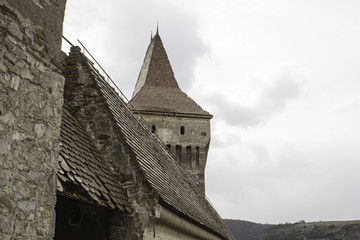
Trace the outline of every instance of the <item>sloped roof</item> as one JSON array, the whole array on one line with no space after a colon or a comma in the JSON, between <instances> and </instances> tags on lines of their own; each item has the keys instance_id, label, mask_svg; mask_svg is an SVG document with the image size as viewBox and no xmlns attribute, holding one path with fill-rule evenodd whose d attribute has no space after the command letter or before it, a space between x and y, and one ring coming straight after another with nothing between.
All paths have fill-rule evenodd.
<instances>
[{"instance_id":1,"label":"sloped roof","mask_svg":"<svg viewBox=\"0 0 360 240\"><path fill-rule=\"evenodd\" d=\"M202 195L193 183L194 181L190 176L186 175L177 162L166 150L166 147L155 138L141 123L127 106L127 105L114 89L110 86L94 67L88 59L84 57L86 64L93 79L100 90L113 117L117 125L123 134L127 143L135 154L138 165L145 178L151 186L159 195L162 201L163 201L181 214L186 216L197 224L224 239L233 239L232 235L216 211Z\"/></svg>"},{"instance_id":2,"label":"sloped roof","mask_svg":"<svg viewBox=\"0 0 360 240\"><path fill-rule=\"evenodd\" d=\"M204 115L211 116L208 112L203 109L180 89L176 80L160 36L157 33L152 39L147 51L142 68L140 72L130 104L138 111L148 111L187 114Z\"/></svg>"},{"instance_id":3,"label":"sloped roof","mask_svg":"<svg viewBox=\"0 0 360 240\"><path fill-rule=\"evenodd\" d=\"M82 188L94 201L103 206L108 206L123 212L131 212L130 205L124 190L111 171L109 167L99 153L83 127L71 114L65 107L63 110L61 125L60 148L60 152L58 164L58 170L57 174L59 182L58 183L58 190L61 192L66 191L66 182L75 184ZM69 192L67 194L74 198L81 198L78 193L76 194Z\"/></svg>"}]
</instances>

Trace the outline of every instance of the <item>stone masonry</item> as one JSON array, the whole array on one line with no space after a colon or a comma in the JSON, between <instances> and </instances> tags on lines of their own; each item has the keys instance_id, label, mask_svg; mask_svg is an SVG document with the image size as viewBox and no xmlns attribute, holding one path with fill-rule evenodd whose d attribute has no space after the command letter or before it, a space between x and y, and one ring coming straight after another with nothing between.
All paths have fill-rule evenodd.
<instances>
[{"instance_id":1,"label":"stone masonry","mask_svg":"<svg viewBox=\"0 0 360 240\"><path fill-rule=\"evenodd\" d=\"M52 239L54 232L56 193L56 169L59 150L59 139L64 78L61 74L59 62L63 19L66 0L0 0L0 97L0 239Z\"/></svg>"},{"instance_id":2,"label":"stone masonry","mask_svg":"<svg viewBox=\"0 0 360 240\"><path fill-rule=\"evenodd\" d=\"M92 68L92 65L82 53L79 47L72 47L69 55L66 59L66 67L64 73L65 79L64 102L66 106L75 117L81 122L99 150L104 159L110 163L113 168L113 173L127 191L131 206L134 210L121 224L116 216L111 220L110 233L110 239L141 239L144 230L150 221L149 216L153 215L152 210L157 203L156 193L150 187L143 177L138 168L135 160L136 156L127 143L123 133L119 129L115 122L114 118L108 109L108 104L102 95L101 90L98 86L97 82L102 82L102 76L98 74L96 70ZM120 228L127 228L131 229L125 236L121 235L122 230ZM122 224L122 227L118 226Z\"/></svg>"}]
</instances>

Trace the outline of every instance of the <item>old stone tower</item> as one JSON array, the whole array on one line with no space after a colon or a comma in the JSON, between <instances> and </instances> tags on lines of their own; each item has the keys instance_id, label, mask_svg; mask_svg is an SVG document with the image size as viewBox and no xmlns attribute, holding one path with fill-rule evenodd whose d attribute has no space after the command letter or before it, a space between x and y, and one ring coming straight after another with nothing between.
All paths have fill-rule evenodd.
<instances>
[{"instance_id":1,"label":"old stone tower","mask_svg":"<svg viewBox=\"0 0 360 240\"><path fill-rule=\"evenodd\" d=\"M205 194L204 172L210 140L210 120L213 116L203 109L180 89L176 80L161 39L158 32L152 39L147 51L130 103L133 106L135 114L139 113L148 124L151 131L159 136L160 139L165 143L167 147L177 158L180 164L185 171L196 177L198 186L203 194Z\"/></svg>"}]
</instances>

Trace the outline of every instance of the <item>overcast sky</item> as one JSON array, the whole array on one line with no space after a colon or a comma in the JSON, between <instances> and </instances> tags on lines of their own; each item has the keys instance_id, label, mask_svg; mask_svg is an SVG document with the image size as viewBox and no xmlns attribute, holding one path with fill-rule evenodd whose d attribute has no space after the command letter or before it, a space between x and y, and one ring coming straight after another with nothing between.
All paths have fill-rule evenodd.
<instances>
[{"instance_id":1,"label":"overcast sky","mask_svg":"<svg viewBox=\"0 0 360 240\"><path fill-rule=\"evenodd\" d=\"M127 97L131 97L150 39L152 30L154 34L159 21L159 31L180 87L185 92L206 110L215 115L211 121L212 137L206 171L206 191L208 197L223 218L241 219L263 223L281 223L302 220L308 221L345 220L360 219L360 5L360 0L242 0L144 0L122 1L110 0L94 1L68 0L63 34L75 44L79 38L107 71ZM69 45L63 44L64 51L69 52Z\"/></svg>"}]
</instances>

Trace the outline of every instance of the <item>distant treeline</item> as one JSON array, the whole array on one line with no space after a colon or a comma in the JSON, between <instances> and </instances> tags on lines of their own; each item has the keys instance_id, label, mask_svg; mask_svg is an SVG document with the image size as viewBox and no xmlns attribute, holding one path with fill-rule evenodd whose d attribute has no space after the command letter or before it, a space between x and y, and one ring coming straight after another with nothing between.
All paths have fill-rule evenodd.
<instances>
[{"instance_id":1,"label":"distant treeline","mask_svg":"<svg viewBox=\"0 0 360 240\"><path fill-rule=\"evenodd\" d=\"M305 223L305 221L301 221L292 224L290 223L276 225L264 224L259 224L251 222L239 220L234 220L224 219L225 222L229 228L236 240L316 240L320 239L333 240L360 240L360 221L315 222Z\"/></svg>"}]
</instances>

